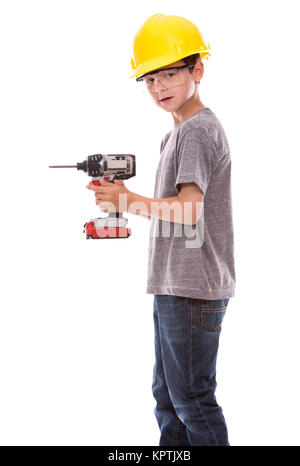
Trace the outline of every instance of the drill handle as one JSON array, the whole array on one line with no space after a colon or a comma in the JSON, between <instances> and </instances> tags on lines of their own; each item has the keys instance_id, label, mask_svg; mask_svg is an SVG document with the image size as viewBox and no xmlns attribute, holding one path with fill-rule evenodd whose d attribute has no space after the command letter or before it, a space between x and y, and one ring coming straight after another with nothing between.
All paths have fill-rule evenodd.
<instances>
[{"instance_id":1,"label":"drill handle","mask_svg":"<svg viewBox=\"0 0 300 466\"><path fill-rule=\"evenodd\" d=\"M92 179L92 183L97 186L100 186L101 184L101 180L109 181L113 183L114 181L115 175L110 175L112 176L93 177ZM110 214L109 212L108 218L123 218L123 213L121 212L111 212Z\"/></svg>"},{"instance_id":2,"label":"drill handle","mask_svg":"<svg viewBox=\"0 0 300 466\"><path fill-rule=\"evenodd\" d=\"M92 179L92 183L97 186L100 186L101 184L101 180L107 181L114 182L115 174L107 176L103 176L93 177Z\"/></svg>"}]
</instances>

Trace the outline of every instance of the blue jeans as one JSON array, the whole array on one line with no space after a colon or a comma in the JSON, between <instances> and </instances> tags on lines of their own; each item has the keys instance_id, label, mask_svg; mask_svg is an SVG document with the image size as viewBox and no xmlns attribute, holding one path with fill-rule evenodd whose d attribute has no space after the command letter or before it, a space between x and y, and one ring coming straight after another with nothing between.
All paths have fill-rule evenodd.
<instances>
[{"instance_id":1,"label":"blue jeans","mask_svg":"<svg viewBox=\"0 0 300 466\"><path fill-rule=\"evenodd\" d=\"M216 382L216 361L222 322L230 298L215 300L208 300L168 295L154 295L154 307L153 311L154 325L155 363L153 373L152 393L156 401L154 412L160 429L160 446L186 446L190 445L203 446L229 446L227 428L221 407L217 403L215 396Z\"/></svg>"}]
</instances>

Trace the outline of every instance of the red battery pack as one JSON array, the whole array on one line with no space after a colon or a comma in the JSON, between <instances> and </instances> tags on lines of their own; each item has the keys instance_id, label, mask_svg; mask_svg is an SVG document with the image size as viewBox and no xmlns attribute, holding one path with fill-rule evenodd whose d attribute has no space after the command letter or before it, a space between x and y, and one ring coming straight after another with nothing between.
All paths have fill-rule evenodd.
<instances>
[{"instance_id":1,"label":"red battery pack","mask_svg":"<svg viewBox=\"0 0 300 466\"><path fill-rule=\"evenodd\" d=\"M117 238L128 238L131 234L131 229L126 227L115 227L111 226L105 227L104 226L100 227L96 227L93 221L89 221L84 226L84 230L87 239L94 239Z\"/></svg>"}]
</instances>

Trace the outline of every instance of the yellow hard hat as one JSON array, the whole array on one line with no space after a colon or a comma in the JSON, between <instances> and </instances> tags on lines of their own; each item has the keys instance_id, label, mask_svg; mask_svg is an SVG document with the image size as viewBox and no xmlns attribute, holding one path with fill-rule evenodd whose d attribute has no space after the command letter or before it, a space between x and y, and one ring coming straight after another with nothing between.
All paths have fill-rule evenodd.
<instances>
[{"instance_id":1,"label":"yellow hard hat","mask_svg":"<svg viewBox=\"0 0 300 466\"><path fill-rule=\"evenodd\" d=\"M134 38L133 51L133 56L131 59L131 66L133 71L128 78L138 77L144 74L177 61L187 56L200 53L202 59L210 56L210 45L204 41L202 34L196 26L190 21L183 17L160 14L156 14L148 18L136 34Z\"/></svg>"}]
</instances>

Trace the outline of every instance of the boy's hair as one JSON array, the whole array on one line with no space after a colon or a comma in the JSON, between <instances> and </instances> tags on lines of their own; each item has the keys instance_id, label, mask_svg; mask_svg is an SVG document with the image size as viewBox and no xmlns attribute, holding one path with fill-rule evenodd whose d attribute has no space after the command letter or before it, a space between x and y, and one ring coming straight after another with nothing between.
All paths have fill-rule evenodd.
<instances>
[{"instance_id":1,"label":"boy's hair","mask_svg":"<svg viewBox=\"0 0 300 466\"><path fill-rule=\"evenodd\" d=\"M198 53L182 58L182 62L183 60L185 64L189 66L190 65L195 65L197 60L200 58L201 60L201 55ZM189 72L192 73L193 71L193 67L189 68Z\"/></svg>"}]
</instances>

